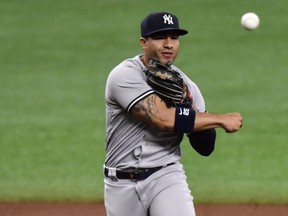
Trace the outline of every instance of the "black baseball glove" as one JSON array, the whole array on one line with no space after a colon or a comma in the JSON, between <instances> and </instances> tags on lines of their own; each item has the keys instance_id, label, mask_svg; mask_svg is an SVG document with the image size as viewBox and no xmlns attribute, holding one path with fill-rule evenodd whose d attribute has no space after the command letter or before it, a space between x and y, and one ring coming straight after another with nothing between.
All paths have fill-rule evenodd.
<instances>
[{"instance_id":1,"label":"black baseball glove","mask_svg":"<svg viewBox=\"0 0 288 216\"><path fill-rule=\"evenodd\" d=\"M178 106L187 107L192 107L192 100L188 98L188 91L187 87L185 83L180 75L180 73L174 70L169 66L163 64L155 60L151 59L149 62L150 66L145 72L147 78L147 82L154 90L161 99L166 103L167 107L174 107Z\"/></svg>"}]
</instances>

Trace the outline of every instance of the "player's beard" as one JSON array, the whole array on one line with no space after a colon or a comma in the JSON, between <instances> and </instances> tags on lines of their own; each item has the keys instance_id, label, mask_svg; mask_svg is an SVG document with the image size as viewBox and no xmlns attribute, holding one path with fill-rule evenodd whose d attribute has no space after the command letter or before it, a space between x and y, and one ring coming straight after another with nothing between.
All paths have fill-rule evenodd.
<instances>
[{"instance_id":1,"label":"player's beard","mask_svg":"<svg viewBox=\"0 0 288 216\"><path fill-rule=\"evenodd\" d=\"M171 66L173 63L173 61L168 60L166 64L167 66Z\"/></svg>"},{"instance_id":2,"label":"player's beard","mask_svg":"<svg viewBox=\"0 0 288 216\"><path fill-rule=\"evenodd\" d=\"M177 56L177 54L173 53L173 56L172 57L168 59L164 57L161 53L159 54L155 54L157 53L150 55L150 59L153 59L158 61L165 65L170 66L172 65Z\"/></svg>"}]
</instances>

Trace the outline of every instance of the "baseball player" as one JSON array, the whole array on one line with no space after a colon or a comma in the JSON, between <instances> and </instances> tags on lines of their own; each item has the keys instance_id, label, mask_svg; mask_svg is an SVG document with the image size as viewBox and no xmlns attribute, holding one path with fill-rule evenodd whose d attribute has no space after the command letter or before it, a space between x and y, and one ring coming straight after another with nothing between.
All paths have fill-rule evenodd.
<instances>
[{"instance_id":1,"label":"baseball player","mask_svg":"<svg viewBox=\"0 0 288 216\"><path fill-rule=\"evenodd\" d=\"M168 12L155 12L144 18L141 24L141 32L140 43L143 53L127 59L122 62L111 71L107 79L105 96L106 104L106 157L104 166L105 184L104 197L107 216L195 216L193 199L186 180L186 176L182 165L179 161L181 157L180 144L184 136L188 137L192 146L199 154L209 156L214 149L216 135L215 128L222 128L229 133L238 131L242 125L242 116L238 113L213 114L206 112L204 100L200 91L196 84L191 80L178 68L173 63L178 55L179 37L188 33L185 29L180 29L178 19L175 15ZM171 96L172 100L172 105L167 102L170 97L156 87L162 88L163 85L169 86L163 89L174 92L175 86L180 89L180 98ZM157 79L147 75L147 71L152 70L154 64L157 71L153 73ZM180 80L180 85L173 83L173 79ZM161 70L167 67L168 72L162 73ZM162 85L156 80L160 77ZM184 100L186 105L182 106Z\"/></svg>"}]
</instances>

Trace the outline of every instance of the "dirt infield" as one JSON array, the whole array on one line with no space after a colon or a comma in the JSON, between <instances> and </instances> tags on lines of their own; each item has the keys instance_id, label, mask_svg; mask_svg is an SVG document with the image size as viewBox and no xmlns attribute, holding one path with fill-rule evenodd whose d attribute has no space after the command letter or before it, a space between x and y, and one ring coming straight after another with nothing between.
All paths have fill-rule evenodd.
<instances>
[{"instance_id":1,"label":"dirt infield","mask_svg":"<svg viewBox=\"0 0 288 216\"><path fill-rule=\"evenodd\" d=\"M105 216L105 210L103 204L99 203L42 203L0 203L0 216ZM288 216L288 205L235 205L237 204L229 205L206 205L196 205L196 210L197 216L263 216Z\"/></svg>"}]
</instances>

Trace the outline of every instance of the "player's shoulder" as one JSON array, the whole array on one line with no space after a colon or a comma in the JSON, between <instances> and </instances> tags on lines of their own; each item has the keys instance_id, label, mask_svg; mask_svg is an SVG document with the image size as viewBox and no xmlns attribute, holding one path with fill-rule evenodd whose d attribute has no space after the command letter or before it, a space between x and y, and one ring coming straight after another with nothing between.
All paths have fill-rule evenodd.
<instances>
[{"instance_id":1,"label":"player's shoulder","mask_svg":"<svg viewBox=\"0 0 288 216\"><path fill-rule=\"evenodd\" d=\"M186 76L187 78L187 75L178 67L174 65L171 65L171 67L173 70L178 72L182 77Z\"/></svg>"},{"instance_id":2,"label":"player's shoulder","mask_svg":"<svg viewBox=\"0 0 288 216\"><path fill-rule=\"evenodd\" d=\"M145 67L140 59L140 55L137 55L137 56L130 58L128 58L124 60L114 67L111 71L108 77L108 80L121 81L119 80L125 79L123 80L138 79L139 77L143 77L145 75L143 72Z\"/></svg>"},{"instance_id":3,"label":"player's shoulder","mask_svg":"<svg viewBox=\"0 0 288 216\"><path fill-rule=\"evenodd\" d=\"M130 68L136 70L142 71L144 69L144 65L142 63L140 59L140 55L136 55L135 57L129 58L126 59L119 63L113 70L121 70Z\"/></svg>"},{"instance_id":4,"label":"player's shoulder","mask_svg":"<svg viewBox=\"0 0 288 216\"><path fill-rule=\"evenodd\" d=\"M180 74L187 86L191 93L193 93L194 100L195 99L203 101L203 97L201 93L200 89L194 80L191 79L188 74L185 73L177 67L173 65L172 64L172 68L180 73ZM200 103L202 104L202 102ZM202 105L200 106L202 107Z\"/></svg>"},{"instance_id":5,"label":"player's shoulder","mask_svg":"<svg viewBox=\"0 0 288 216\"><path fill-rule=\"evenodd\" d=\"M194 86L195 85L197 84L184 72L176 66L175 65L171 65L172 69L178 72L187 84L188 83L189 83Z\"/></svg>"}]
</instances>

